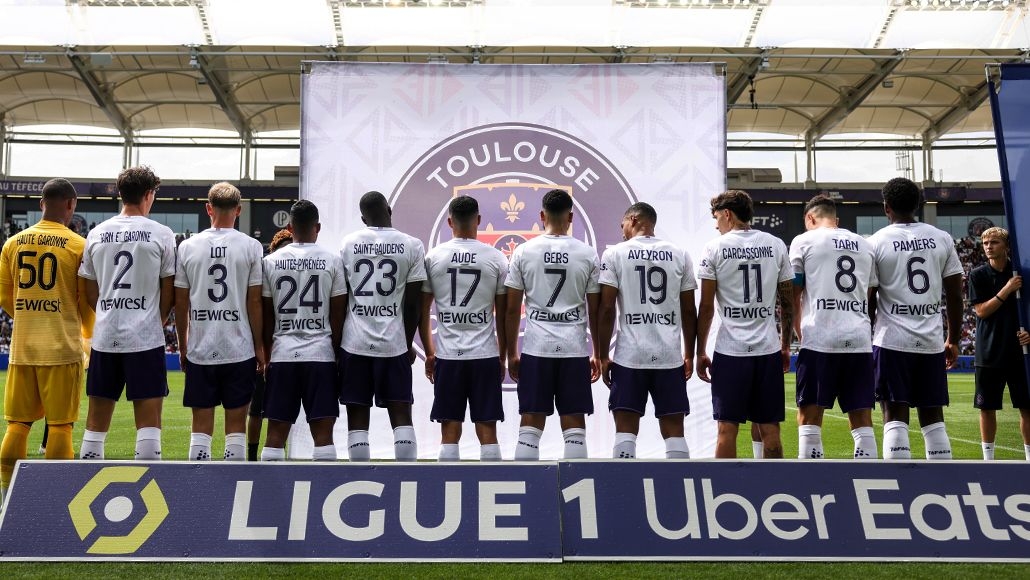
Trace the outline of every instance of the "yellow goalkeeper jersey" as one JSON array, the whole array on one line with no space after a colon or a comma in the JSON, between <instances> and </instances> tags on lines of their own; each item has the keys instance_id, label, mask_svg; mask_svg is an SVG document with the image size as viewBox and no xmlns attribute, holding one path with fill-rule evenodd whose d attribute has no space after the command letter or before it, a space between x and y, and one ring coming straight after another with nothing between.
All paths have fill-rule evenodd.
<instances>
[{"instance_id":1,"label":"yellow goalkeeper jersey","mask_svg":"<svg viewBox=\"0 0 1030 580\"><path fill-rule=\"evenodd\" d=\"M41 221L8 239L0 253L0 305L14 320L10 352L10 364L42 366L70 364L83 360L82 337L91 337L94 315L85 298L85 282L76 276L85 246L85 239L57 222Z\"/></svg>"}]
</instances>

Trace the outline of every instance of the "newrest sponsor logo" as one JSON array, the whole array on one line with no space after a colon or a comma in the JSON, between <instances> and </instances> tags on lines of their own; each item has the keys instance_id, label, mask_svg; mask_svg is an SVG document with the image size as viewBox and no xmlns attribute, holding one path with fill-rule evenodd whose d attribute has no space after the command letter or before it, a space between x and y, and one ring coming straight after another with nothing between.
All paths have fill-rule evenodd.
<instances>
[{"instance_id":1,"label":"newrest sponsor logo","mask_svg":"<svg viewBox=\"0 0 1030 580\"><path fill-rule=\"evenodd\" d=\"M529 561L651 559L850 560L879 559L1030 561L1030 495L1026 487L1030 466L1021 462L937 462L787 461L702 461L593 461L523 464L294 464L164 463L115 465L89 462L21 462L0 527L0 559L303 560L520 560Z\"/></svg>"}]
</instances>

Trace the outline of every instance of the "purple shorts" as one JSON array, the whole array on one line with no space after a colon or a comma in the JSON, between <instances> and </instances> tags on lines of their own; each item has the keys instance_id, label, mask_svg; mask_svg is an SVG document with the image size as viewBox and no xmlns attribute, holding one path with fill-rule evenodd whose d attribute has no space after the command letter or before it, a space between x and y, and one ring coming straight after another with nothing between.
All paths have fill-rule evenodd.
<instances>
[{"instance_id":1,"label":"purple shorts","mask_svg":"<svg viewBox=\"0 0 1030 580\"><path fill-rule=\"evenodd\" d=\"M523 354L521 358L517 390L520 414L553 414L556 408L559 415L586 414L593 414L593 402L590 377L591 376L589 357L565 358L550 358Z\"/></svg>"},{"instance_id":2,"label":"purple shorts","mask_svg":"<svg viewBox=\"0 0 1030 580\"><path fill-rule=\"evenodd\" d=\"M839 401L841 410L845 413L862 409L871 409L874 405L874 392L873 361L871 353L826 353L802 348L797 356L797 383L796 400L798 407L817 405L824 408L833 408L835 401Z\"/></svg>"},{"instance_id":3,"label":"purple shorts","mask_svg":"<svg viewBox=\"0 0 1030 580\"><path fill-rule=\"evenodd\" d=\"M119 401L124 387L127 400L133 401L168 396L168 390L164 348L158 347L150 350L128 353L108 353L91 349L90 364L87 372L86 391L87 395Z\"/></svg>"},{"instance_id":4,"label":"purple shorts","mask_svg":"<svg viewBox=\"0 0 1030 580\"><path fill-rule=\"evenodd\" d=\"M412 384L412 365L407 353L391 357L374 357L350 353L340 348L338 357L341 382L340 403L347 405L371 406L386 407L388 403L413 403Z\"/></svg>"},{"instance_id":5,"label":"purple shorts","mask_svg":"<svg viewBox=\"0 0 1030 580\"><path fill-rule=\"evenodd\" d=\"M689 400L687 394L683 366L667 369L637 369L625 367L614 363L610 367L612 383L609 399L609 409L613 411L629 411L643 416L649 393L653 401L656 417L677 414L689 414Z\"/></svg>"},{"instance_id":6,"label":"purple shorts","mask_svg":"<svg viewBox=\"0 0 1030 580\"><path fill-rule=\"evenodd\" d=\"M241 362L210 365L201 365L186 361L185 378L185 385L183 397L183 406L193 408L212 408L220 405L227 409L233 409L245 406L250 403L255 388L254 373L256 366L256 357Z\"/></svg>"},{"instance_id":7,"label":"purple shorts","mask_svg":"<svg viewBox=\"0 0 1030 580\"><path fill-rule=\"evenodd\" d=\"M467 360L451 360L437 359L434 370L434 401L430 416L431 421L464 421L467 403L470 417L473 422L504 421L501 384L501 366L499 357Z\"/></svg>"},{"instance_id":8,"label":"purple shorts","mask_svg":"<svg viewBox=\"0 0 1030 580\"><path fill-rule=\"evenodd\" d=\"M732 356L715 352L711 367L713 416L715 420L740 424L750 421L754 423L779 423L785 419L785 393L781 354L777 352L768 355L750 356Z\"/></svg>"},{"instance_id":9,"label":"purple shorts","mask_svg":"<svg viewBox=\"0 0 1030 580\"><path fill-rule=\"evenodd\" d=\"M886 402L903 403L911 407L941 407L949 405L949 397L944 352L928 354L904 352L873 346L873 355L875 366L876 401Z\"/></svg>"},{"instance_id":10,"label":"purple shorts","mask_svg":"<svg viewBox=\"0 0 1030 580\"><path fill-rule=\"evenodd\" d=\"M274 362L269 365L266 374L266 388L264 406L264 412L266 419L292 423L296 423L302 403L309 422L313 420L339 416L339 407L336 388L337 383L336 366L334 362Z\"/></svg>"}]
</instances>

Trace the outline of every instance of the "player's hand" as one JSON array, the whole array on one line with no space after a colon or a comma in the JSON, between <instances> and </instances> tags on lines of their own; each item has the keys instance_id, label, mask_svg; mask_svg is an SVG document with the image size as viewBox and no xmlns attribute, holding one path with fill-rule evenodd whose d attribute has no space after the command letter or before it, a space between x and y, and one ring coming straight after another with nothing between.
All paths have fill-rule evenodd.
<instances>
[{"instance_id":1,"label":"player's hand","mask_svg":"<svg viewBox=\"0 0 1030 580\"><path fill-rule=\"evenodd\" d=\"M257 374L264 374L266 369L268 365L267 355L262 347L255 350L255 355L257 360L256 371Z\"/></svg>"},{"instance_id":2,"label":"player's hand","mask_svg":"<svg viewBox=\"0 0 1030 580\"><path fill-rule=\"evenodd\" d=\"M1017 339L1020 345L1030 345L1030 333L1025 330L1019 330L1017 333Z\"/></svg>"},{"instance_id":3,"label":"player's hand","mask_svg":"<svg viewBox=\"0 0 1030 580\"><path fill-rule=\"evenodd\" d=\"M710 375L712 363L710 358L705 354L698 354L696 360L696 368L698 376L702 381L710 383L712 379Z\"/></svg>"},{"instance_id":4,"label":"player's hand","mask_svg":"<svg viewBox=\"0 0 1030 580\"><path fill-rule=\"evenodd\" d=\"M186 367L187 357L185 352L180 350L179 352L179 356L180 370L184 372L186 371Z\"/></svg>"},{"instance_id":5,"label":"player's hand","mask_svg":"<svg viewBox=\"0 0 1030 580\"><path fill-rule=\"evenodd\" d=\"M999 293L1004 293L1006 298L1012 295L1022 287L1022 279L1020 275L1014 273L1012 277L1007 281L1005 285Z\"/></svg>"},{"instance_id":6,"label":"player's hand","mask_svg":"<svg viewBox=\"0 0 1030 580\"><path fill-rule=\"evenodd\" d=\"M790 363L791 355L789 347L781 350L781 354L782 364L783 373L788 373L790 369Z\"/></svg>"},{"instance_id":7,"label":"player's hand","mask_svg":"<svg viewBox=\"0 0 1030 580\"><path fill-rule=\"evenodd\" d=\"M590 359L591 379L591 383L595 383L601 376L601 364L599 359L595 357L591 356Z\"/></svg>"},{"instance_id":8,"label":"player's hand","mask_svg":"<svg viewBox=\"0 0 1030 580\"><path fill-rule=\"evenodd\" d=\"M601 377L605 385L611 388L612 384L611 375L611 360L606 358L600 360L600 369Z\"/></svg>"},{"instance_id":9,"label":"player's hand","mask_svg":"<svg viewBox=\"0 0 1030 580\"><path fill-rule=\"evenodd\" d=\"M417 357L417 354L415 350L414 346L409 346L409 352L408 350L409 358L409 364L414 364L415 361Z\"/></svg>"},{"instance_id":10,"label":"player's hand","mask_svg":"<svg viewBox=\"0 0 1030 580\"><path fill-rule=\"evenodd\" d=\"M508 360L508 375L513 381L517 383L519 379L520 357L516 355L515 357L510 357Z\"/></svg>"},{"instance_id":11,"label":"player's hand","mask_svg":"<svg viewBox=\"0 0 1030 580\"><path fill-rule=\"evenodd\" d=\"M946 363L946 369L950 369L954 368L958 359L958 346L950 343L951 342L946 342L944 346L945 359Z\"/></svg>"},{"instance_id":12,"label":"player's hand","mask_svg":"<svg viewBox=\"0 0 1030 580\"><path fill-rule=\"evenodd\" d=\"M425 361L425 375L431 384L435 384L435 361L436 359L435 354L431 354L427 353Z\"/></svg>"},{"instance_id":13,"label":"player's hand","mask_svg":"<svg viewBox=\"0 0 1030 580\"><path fill-rule=\"evenodd\" d=\"M684 357L684 379L689 380L693 376L694 370L694 359L689 356Z\"/></svg>"},{"instance_id":14,"label":"player's hand","mask_svg":"<svg viewBox=\"0 0 1030 580\"><path fill-rule=\"evenodd\" d=\"M503 384L507 371L505 358L503 356L499 356L500 380Z\"/></svg>"}]
</instances>

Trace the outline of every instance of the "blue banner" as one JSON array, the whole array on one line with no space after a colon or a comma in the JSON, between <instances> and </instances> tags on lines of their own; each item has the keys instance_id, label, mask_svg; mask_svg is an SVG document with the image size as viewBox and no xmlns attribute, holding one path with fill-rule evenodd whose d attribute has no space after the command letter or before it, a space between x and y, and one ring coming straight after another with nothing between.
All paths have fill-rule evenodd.
<instances>
[{"instance_id":1,"label":"blue banner","mask_svg":"<svg viewBox=\"0 0 1030 580\"><path fill-rule=\"evenodd\" d=\"M1030 560L1030 495L1026 483L1030 474L1030 464L1019 462L984 462L776 461L708 461L622 462L617 469L607 462L560 462L564 559L570 560L921 560Z\"/></svg>"},{"instance_id":2,"label":"blue banner","mask_svg":"<svg viewBox=\"0 0 1030 580\"><path fill-rule=\"evenodd\" d=\"M0 522L0 559L208 560L225 559L259 560L503 560L549 561L561 558L557 464L442 464L240 463L22 461L18 465L7 507Z\"/></svg>"},{"instance_id":3,"label":"blue banner","mask_svg":"<svg viewBox=\"0 0 1030 580\"><path fill-rule=\"evenodd\" d=\"M1002 190L1007 222L1009 226L1009 242L1014 270L1024 275L1030 275L1030 65L1022 64L999 64L998 73L990 78L990 96L1002 182ZM1030 299L1022 294L1017 302L1021 328L1030 328ZM1024 347L1024 364L1030 386L1030 365L1027 365L1028 351Z\"/></svg>"}]
</instances>

